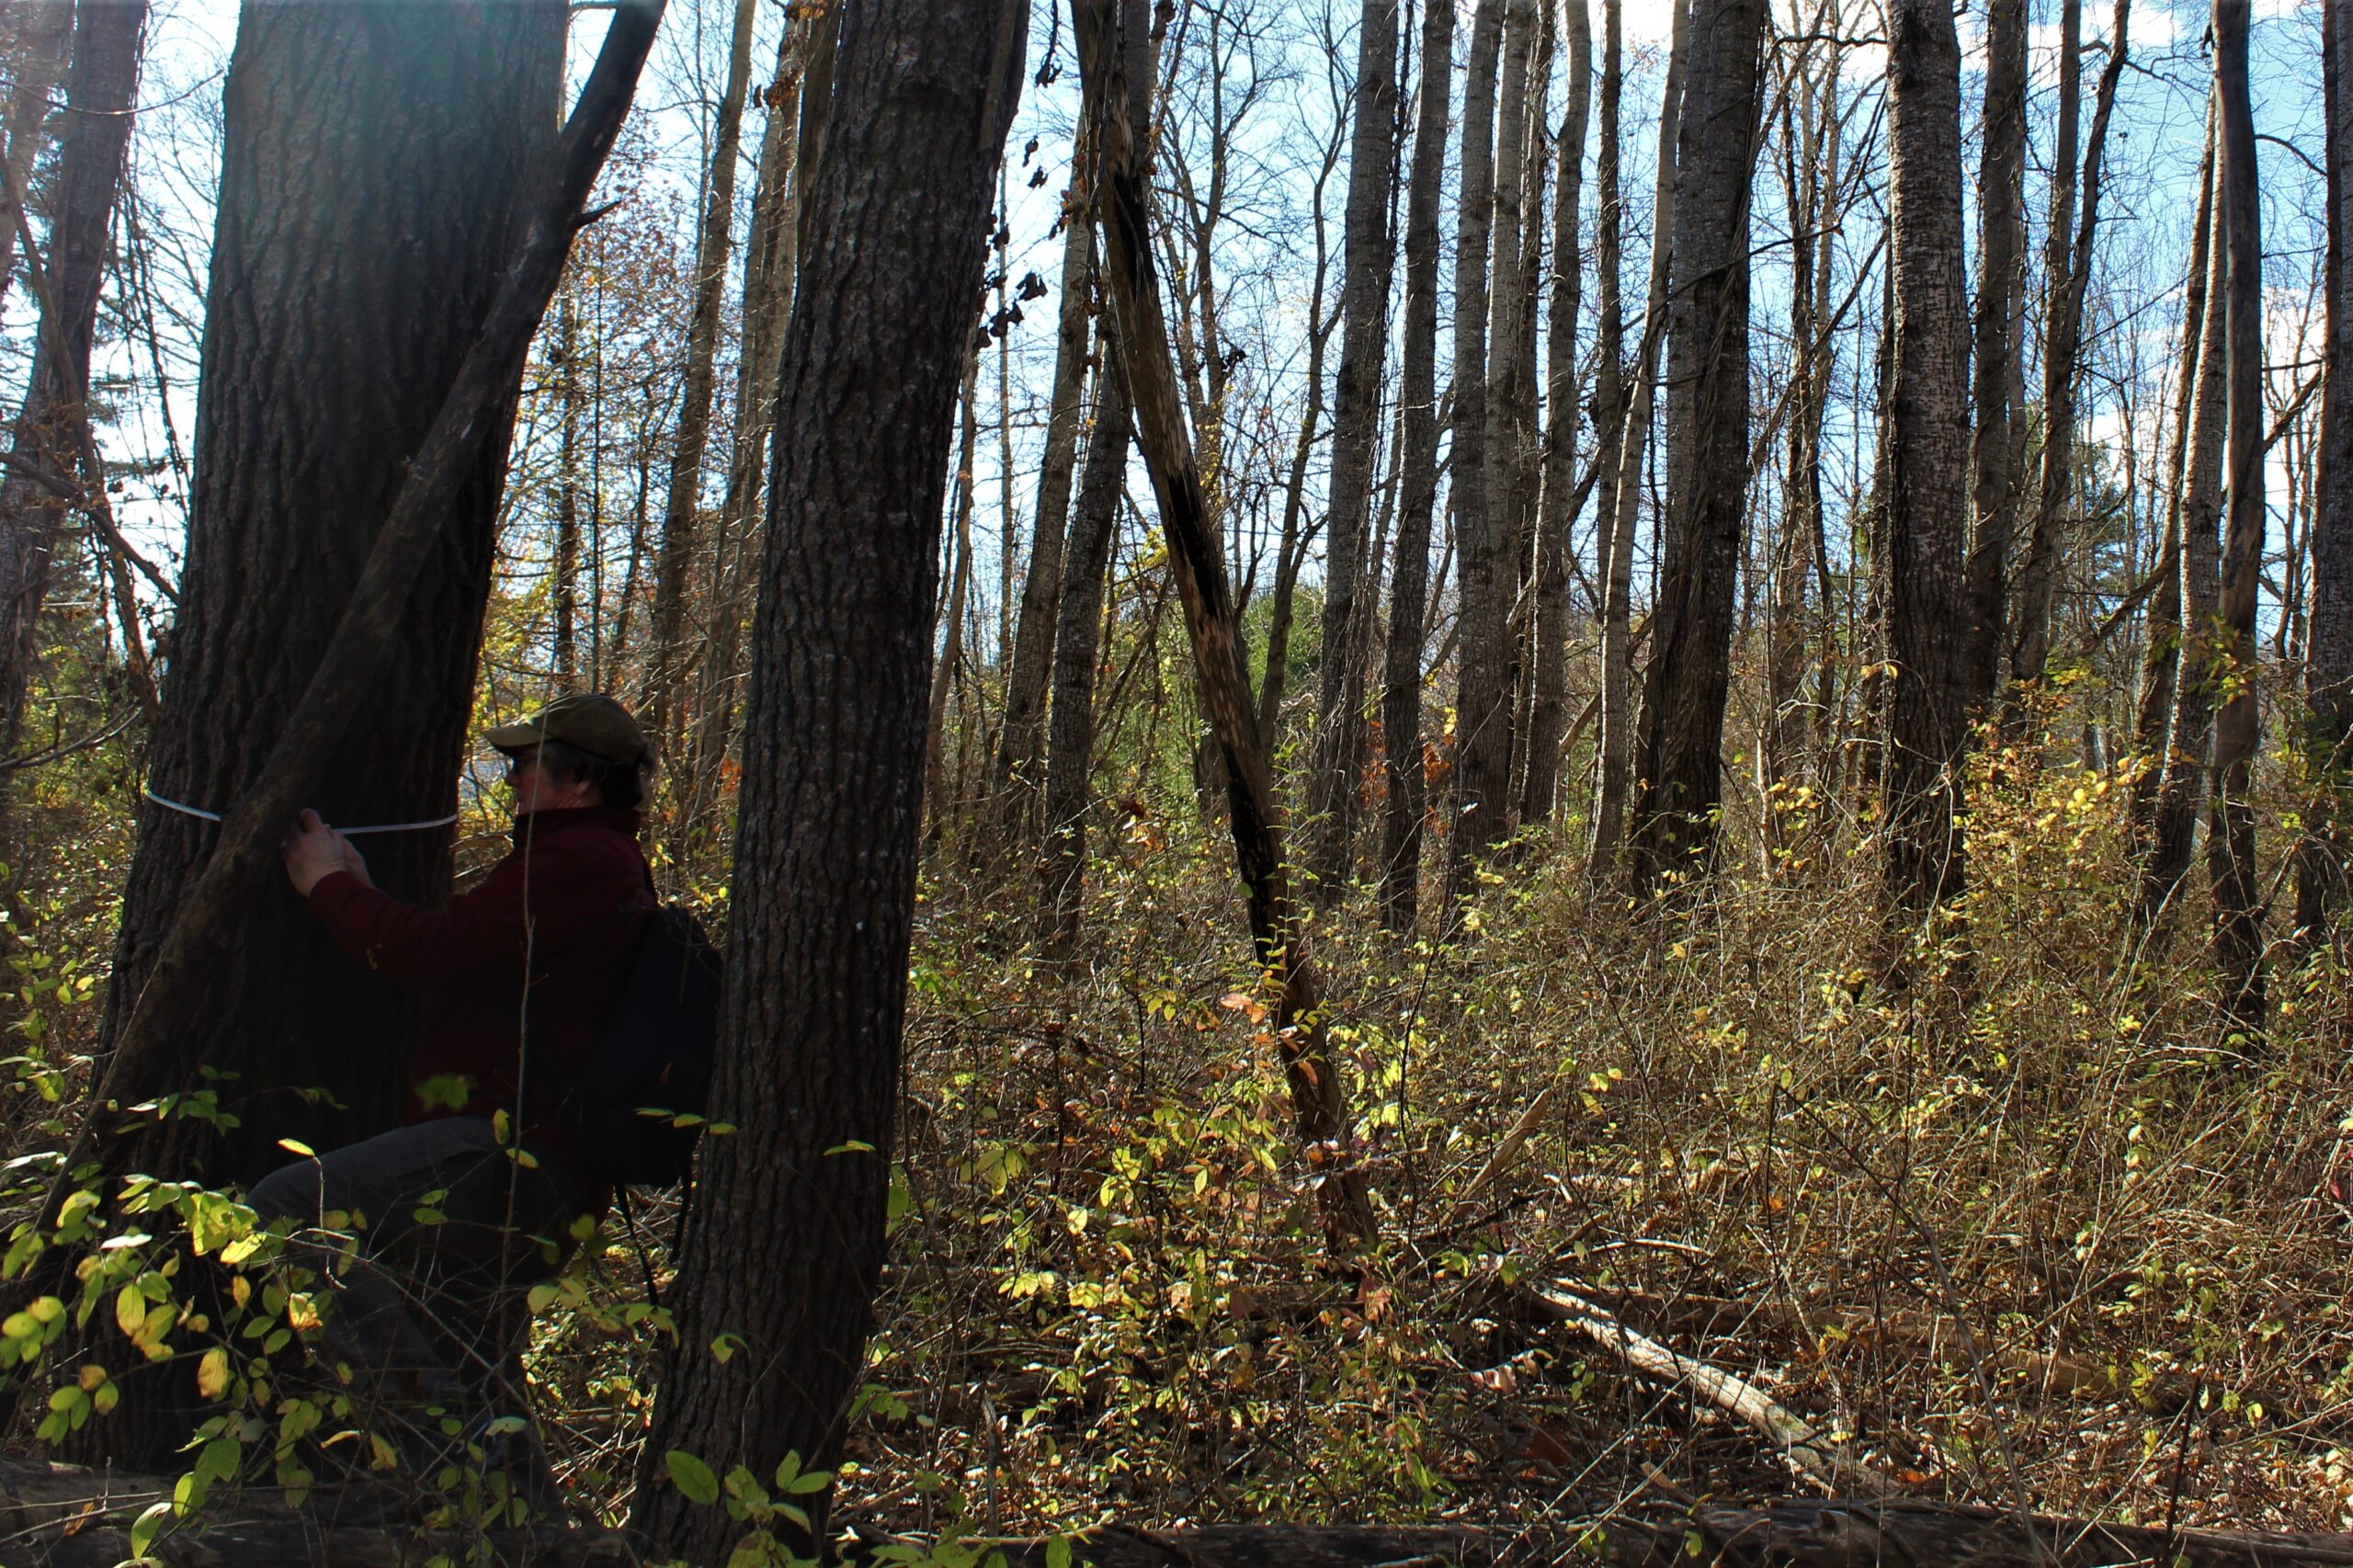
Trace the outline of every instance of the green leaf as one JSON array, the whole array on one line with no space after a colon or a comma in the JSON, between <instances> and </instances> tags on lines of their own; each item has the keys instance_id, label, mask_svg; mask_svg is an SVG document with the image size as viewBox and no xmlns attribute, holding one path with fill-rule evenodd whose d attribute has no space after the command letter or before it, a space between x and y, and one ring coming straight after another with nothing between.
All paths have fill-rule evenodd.
<instances>
[{"instance_id":1,"label":"green leaf","mask_svg":"<svg viewBox=\"0 0 2353 1568\"><path fill-rule=\"evenodd\" d=\"M665 1454L665 1461L669 1476L681 1494L695 1503L707 1506L715 1503L720 1495L719 1481L710 1466L699 1458L685 1450L672 1449Z\"/></svg>"}]
</instances>

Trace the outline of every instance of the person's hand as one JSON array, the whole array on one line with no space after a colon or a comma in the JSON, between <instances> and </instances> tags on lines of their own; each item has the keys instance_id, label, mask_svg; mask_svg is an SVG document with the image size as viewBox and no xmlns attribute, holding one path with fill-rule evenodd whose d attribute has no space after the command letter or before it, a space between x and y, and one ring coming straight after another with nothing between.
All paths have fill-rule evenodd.
<instances>
[{"instance_id":1,"label":"person's hand","mask_svg":"<svg viewBox=\"0 0 2353 1568\"><path fill-rule=\"evenodd\" d=\"M306 808L300 813L296 824L281 843L281 857L290 882L299 895L307 898L319 881L336 871L349 870L367 880L364 862L344 835L325 824L314 811Z\"/></svg>"}]
</instances>

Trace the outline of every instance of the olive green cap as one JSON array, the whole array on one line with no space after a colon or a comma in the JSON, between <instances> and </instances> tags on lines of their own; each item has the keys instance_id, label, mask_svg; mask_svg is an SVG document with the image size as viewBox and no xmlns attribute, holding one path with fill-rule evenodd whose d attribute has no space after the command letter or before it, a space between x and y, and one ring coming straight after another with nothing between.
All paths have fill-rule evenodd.
<instances>
[{"instance_id":1,"label":"olive green cap","mask_svg":"<svg viewBox=\"0 0 2353 1568\"><path fill-rule=\"evenodd\" d=\"M563 742L610 763L641 765L649 757L645 738L636 721L618 700L602 693L573 693L559 698L522 722L491 728L485 738L492 746L507 753L532 747L550 740Z\"/></svg>"}]
</instances>

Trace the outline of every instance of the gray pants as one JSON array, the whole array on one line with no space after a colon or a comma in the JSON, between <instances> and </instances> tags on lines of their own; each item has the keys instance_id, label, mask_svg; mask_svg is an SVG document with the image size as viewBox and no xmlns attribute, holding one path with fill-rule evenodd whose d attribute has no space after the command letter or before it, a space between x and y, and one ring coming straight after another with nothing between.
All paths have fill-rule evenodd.
<instances>
[{"instance_id":1,"label":"gray pants","mask_svg":"<svg viewBox=\"0 0 2353 1568\"><path fill-rule=\"evenodd\" d=\"M505 1493L547 1513L561 1502L523 1404L520 1358L529 1325L528 1287L556 1275L576 1244L570 1228L583 1207L580 1182L561 1162L540 1154L528 1165L498 1143L488 1118L457 1116L408 1127L280 1169L254 1187L247 1199L264 1220L292 1219L303 1261L336 1281L318 1353L331 1375L337 1362L348 1367L358 1424L392 1444L415 1499L447 1489L448 1471L505 1474ZM327 1231L323 1218L340 1210L349 1220Z\"/></svg>"}]
</instances>

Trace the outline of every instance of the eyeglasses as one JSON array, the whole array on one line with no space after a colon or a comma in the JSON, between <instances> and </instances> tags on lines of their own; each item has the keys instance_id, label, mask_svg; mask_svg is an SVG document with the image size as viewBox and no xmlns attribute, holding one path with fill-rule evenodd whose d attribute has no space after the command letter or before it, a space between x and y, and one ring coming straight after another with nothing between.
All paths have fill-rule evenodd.
<instances>
[{"instance_id":1,"label":"eyeglasses","mask_svg":"<svg viewBox=\"0 0 2353 1568\"><path fill-rule=\"evenodd\" d=\"M529 752L506 754L506 778L511 780L526 768L539 762L537 748Z\"/></svg>"}]
</instances>

